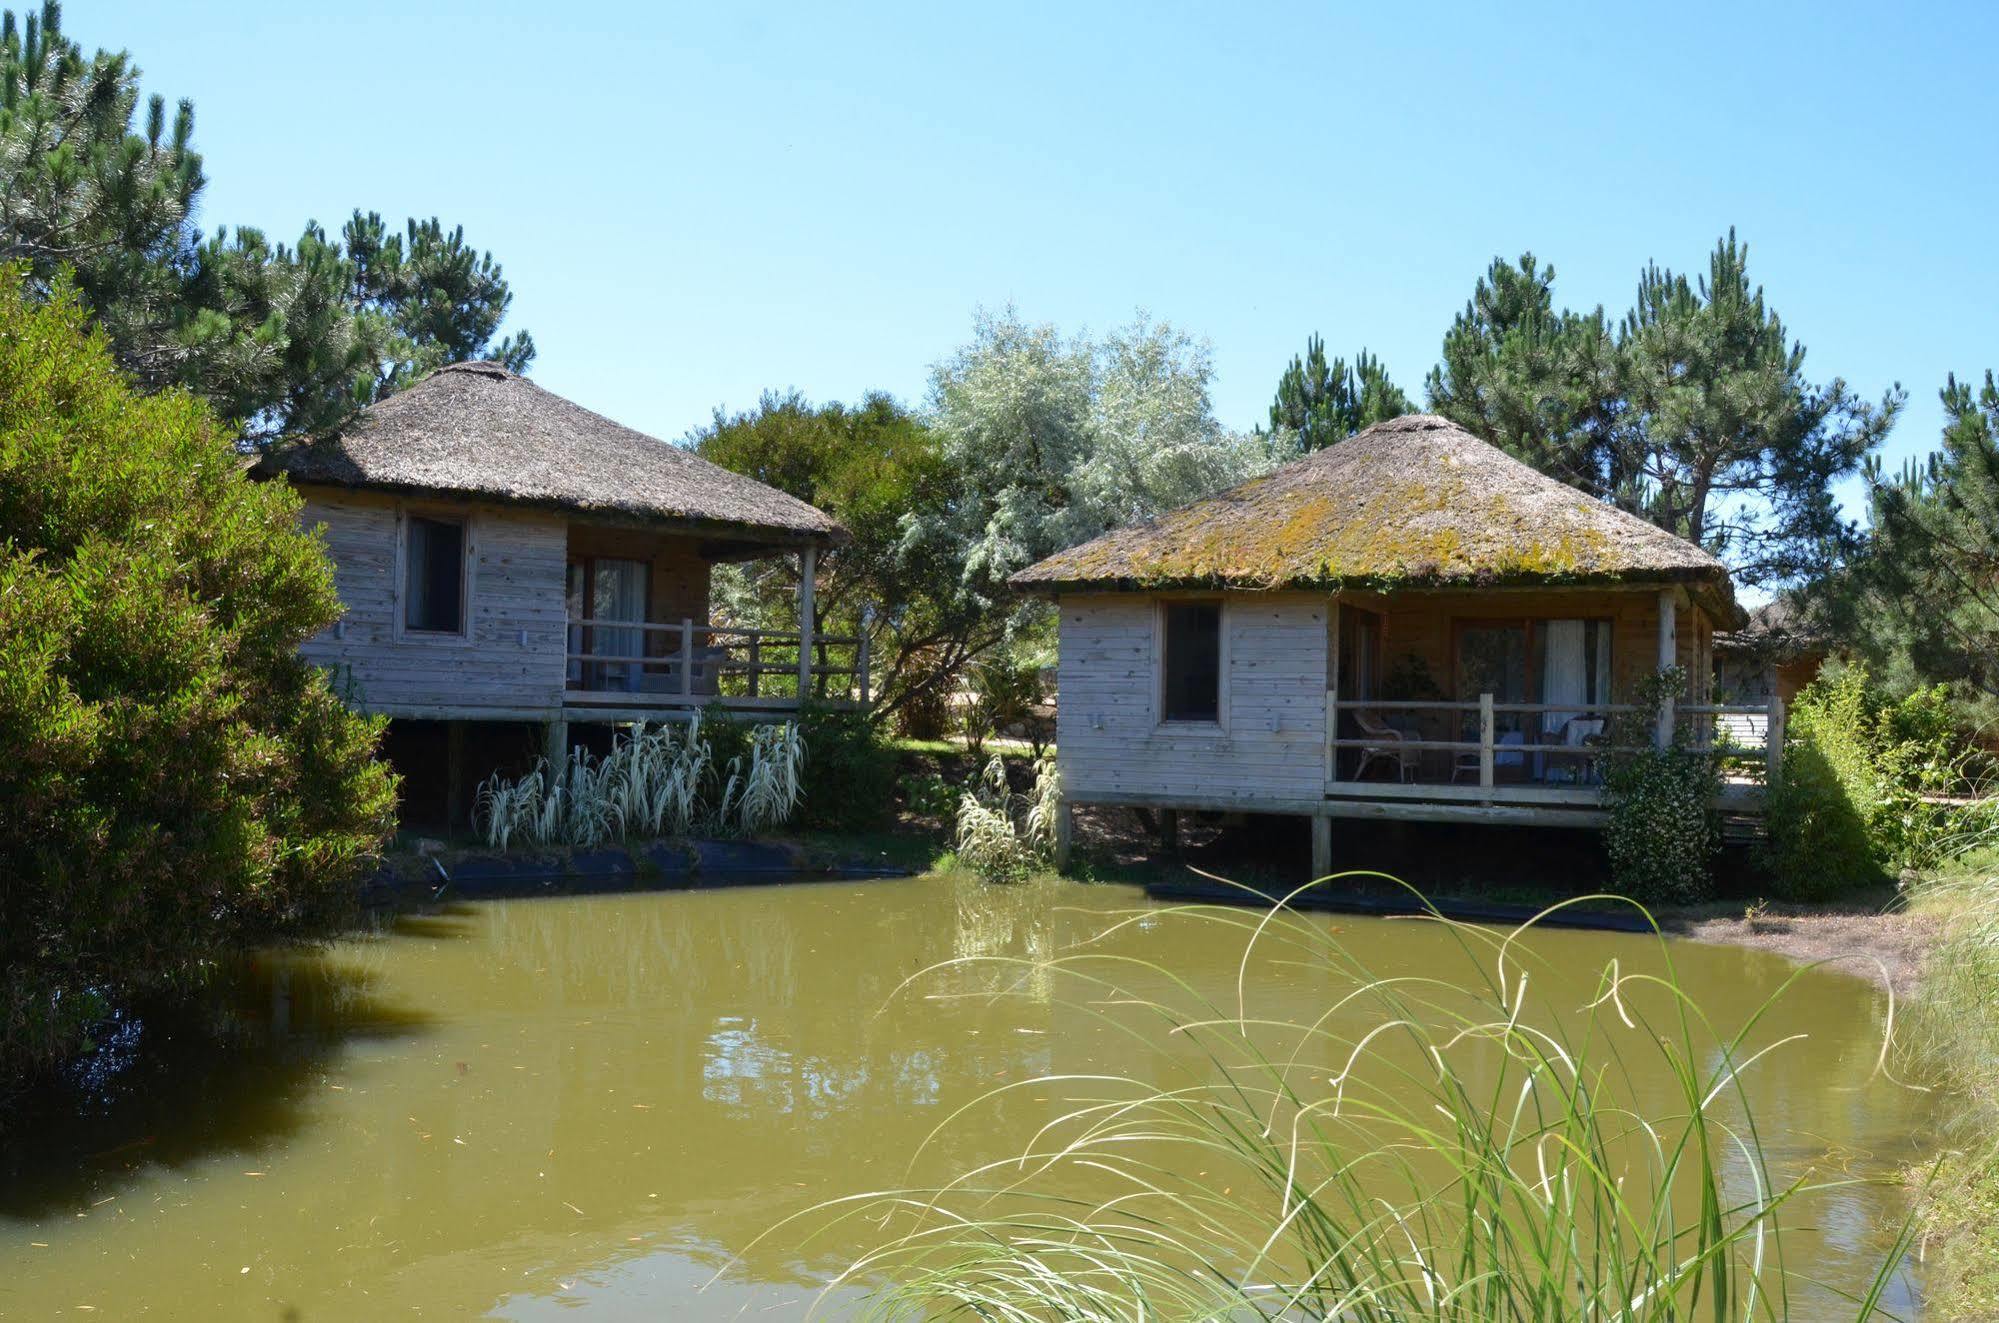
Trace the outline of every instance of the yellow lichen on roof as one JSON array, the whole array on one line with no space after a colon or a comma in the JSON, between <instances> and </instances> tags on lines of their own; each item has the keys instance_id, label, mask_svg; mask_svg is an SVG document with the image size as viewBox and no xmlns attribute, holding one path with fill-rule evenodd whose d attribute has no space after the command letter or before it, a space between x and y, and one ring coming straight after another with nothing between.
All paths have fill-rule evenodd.
<instances>
[{"instance_id":1,"label":"yellow lichen on roof","mask_svg":"<svg viewBox=\"0 0 1999 1323\"><path fill-rule=\"evenodd\" d=\"M1015 577L1021 587L1221 585L1261 588L1348 583L1377 585L1608 580L1711 580L1726 586L1726 571L1702 549L1541 474L1442 419L1418 415L1390 421L1217 496L1109 534L1043 561Z\"/></svg>"}]
</instances>

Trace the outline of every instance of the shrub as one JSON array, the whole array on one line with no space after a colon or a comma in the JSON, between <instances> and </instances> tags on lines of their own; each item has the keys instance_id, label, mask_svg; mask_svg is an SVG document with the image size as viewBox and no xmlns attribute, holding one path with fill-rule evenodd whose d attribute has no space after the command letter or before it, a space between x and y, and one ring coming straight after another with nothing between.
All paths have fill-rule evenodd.
<instances>
[{"instance_id":1,"label":"shrub","mask_svg":"<svg viewBox=\"0 0 1999 1323\"><path fill-rule=\"evenodd\" d=\"M9 755L0 766L0 1074L48 1066L85 1046L100 1011L189 978L203 962L235 948L329 929L349 913L354 879L393 826L394 779L373 756L381 725L352 714L296 649L340 614L329 561L317 539L299 529L299 499L282 485L247 482L227 428L184 393L142 397L121 377L68 291L29 305L18 269L0 274L0 739Z\"/></svg>"},{"instance_id":2,"label":"shrub","mask_svg":"<svg viewBox=\"0 0 1999 1323\"><path fill-rule=\"evenodd\" d=\"M1881 881L1887 853L1883 836L1887 785L1874 749L1877 724L1863 667L1830 668L1800 695L1791 709L1781 770L1765 801L1768 843L1764 855L1773 889L1786 900L1820 900Z\"/></svg>"},{"instance_id":3,"label":"shrub","mask_svg":"<svg viewBox=\"0 0 1999 1323\"><path fill-rule=\"evenodd\" d=\"M996 755L988 762L971 788L962 793L956 818L956 853L959 860L990 881L1022 881L1053 857L1061 798L1060 778L1053 759L1045 756L1036 763L1034 788L1029 796L1013 794L1002 758Z\"/></svg>"},{"instance_id":4,"label":"shrub","mask_svg":"<svg viewBox=\"0 0 1999 1323\"><path fill-rule=\"evenodd\" d=\"M809 705L800 715L800 727L808 754L804 768L800 824L814 830L847 831L876 827L892 818L897 765L895 752L882 737L878 728L864 713Z\"/></svg>"},{"instance_id":5,"label":"shrub","mask_svg":"<svg viewBox=\"0 0 1999 1323\"><path fill-rule=\"evenodd\" d=\"M910 812L928 817L939 818L950 816L958 803L959 793L952 784L936 773L913 773L902 776L898 783L904 805Z\"/></svg>"},{"instance_id":6,"label":"shrub","mask_svg":"<svg viewBox=\"0 0 1999 1323\"><path fill-rule=\"evenodd\" d=\"M1676 730L1674 743L1664 750L1653 748L1652 714L1666 695L1677 694L1685 687L1685 670L1676 666L1648 678L1640 687L1636 712L1622 715L1614 724L1605 782L1611 812L1604 839L1614 882L1620 892L1643 903L1693 903L1712 896L1711 862L1720 845L1713 804L1719 785L1719 761L1715 754L1695 749L1687 741L1684 726Z\"/></svg>"}]
</instances>

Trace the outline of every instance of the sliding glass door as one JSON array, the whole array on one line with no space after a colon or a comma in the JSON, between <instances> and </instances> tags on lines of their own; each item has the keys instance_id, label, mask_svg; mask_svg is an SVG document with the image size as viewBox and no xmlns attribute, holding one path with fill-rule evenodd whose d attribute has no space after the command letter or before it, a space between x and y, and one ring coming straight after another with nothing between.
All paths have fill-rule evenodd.
<instances>
[{"instance_id":1,"label":"sliding glass door","mask_svg":"<svg viewBox=\"0 0 1999 1323\"><path fill-rule=\"evenodd\" d=\"M626 626L646 624L650 565L639 560L593 557L570 562L568 573L569 612L571 619L571 653L609 660L581 663L571 660L570 679L586 688L635 691L641 688L644 664L640 659L648 655L646 631Z\"/></svg>"}]
</instances>

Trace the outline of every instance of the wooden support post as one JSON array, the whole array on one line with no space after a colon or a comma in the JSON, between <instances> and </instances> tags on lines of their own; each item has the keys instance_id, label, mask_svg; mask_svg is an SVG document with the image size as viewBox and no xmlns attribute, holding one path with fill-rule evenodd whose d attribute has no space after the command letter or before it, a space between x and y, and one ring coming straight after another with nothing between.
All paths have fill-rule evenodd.
<instances>
[{"instance_id":1,"label":"wooden support post","mask_svg":"<svg viewBox=\"0 0 1999 1323\"><path fill-rule=\"evenodd\" d=\"M1318 813L1311 818L1311 876L1309 880L1316 881L1329 876L1332 871L1332 819L1328 814Z\"/></svg>"},{"instance_id":2,"label":"wooden support post","mask_svg":"<svg viewBox=\"0 0 1999 1323\"><path fill-rule=\"evenodd\" d=\"M1074 806L1066 796L1061 798L1056 808L1055 825L1054 860L1058 872L1066 872L1072 855Z\"/></svg>"},{"instance_id":3,"label":"wooden support post","mask_svg":"<svg viewBox=\"0 0 1999 1323\"><path fill-rule=\"evenodd\" d=\"M462 808L465 801L465 731L463 722L454 720L446 723L446 779L446 828L456 828L466 820Z\"/></svg>"},{"instance_id":4,"label":"wooden support post","mask_svg":"<svg viewBox=\"0 0 1999 1323\"><path fill-rule=\"evenodd\" d=\"M694 636L693 622L688 618L683 618L680 627L680 692L683 699L691 699L693 692Z\"/></svg>"},{"instance_id":5,"label":"wooden support post","mask_svg":"<svg viewBox=\"0 0 1999 1323\"><path fill-rule=\"evenodd\" d=\"M750 637L748 663L748 695L753 698L760 696L760 680L762 669L761 644L761 634L754 634Z\"/></svg>"},{"instance_id":6,"label":"wooden support post","mask_svg":"<svg viewBox=\"0 0 1999 1323\"><path fill-rule=\"evenodd\" d=\"M799 634L798 667L798 699L802 705L811 695L811 682L813 665L812 640L814 629L814 601L816 570L816 548L809 545L800 551L800 569L801 577L798 600Z\"/></svg>"},{"instance_id":7,"label":"wooden support post","mask_svg":"<svg viewBox=\"0 0 1999 1323\"><path fill-rule=\"evenodd\" d=\"M1786 709L1782 699L1773 693L1769 701L1766 722L1766 762L1765 777L1766 785L1774 787L1781 774L1785 737Z\"/></svg>"},{"instance_id":8,"label":"wooden support post","mask_svg":"<svg viewBox=\"0 0 1999 1323\"><path fill-rule=\"evenodd\" d=\"M549 721L545 729L544 757L553 773L559 775L568 762L569 750L569 738L568 723L565 718L558 717Z\"/></svg>"},{"instance_id":9,"label":"wooden support post","mask_svg":"<svg viewBox=\"0 0 1999 1323\"><path fill-rule=\"evenodd\" d=\"M1667 589L1660 592L1658 602L1658 671L1664 672L1677 665L1677 589ZM1655 733L1655 747L1663 751L1671 746L1675 727L1675 699L1669 694L1662 697Z\"/></svg>"},{"instance_id":10,"label":"wooden support post","mask_svg":"<svg viewBox=\"0 0 1999 1323\"><path fill-rule=\"evenodd\" d=\"M1329 600L1326 729L1326 779L1329 784L1339 778L1339 751L1333 742L1339 738L1338 702L1341 683L1340 659L1341 643L1340 635L1342 610L1339 598L1336 594Z\"/></svg>"},{"instance_id":11,"label":"wooden support post","mask_svg":"<svg viewBox=\"0 0 1999 1323\"><path fill-rule=\"evenodd\" d=\"M1480 727L1479 771L1481 788L1489 790L1494 786L1494 756L1495 720L1493 695L1489 692L1481 694L1479 711Z\"/></svg>"},{"instance_id":12,"label":"wooden support post","mask_svg":"<svg viewBox=\"0 0 1999 1323\"><path fill-rule=\"evenodd\" d=\"M870 678L869 674L870 650L868 629L872 612L864 612L860 624L856 657L856 675L859 703L864 708L870 704Z\"/></svg>"},{"instance_id":13,"label":"wooden support post","mask_svg":"<svg viewBox=\"0 0 1999 1323\"><path fill-rule=\"evenodd\" d=\"M1176 855L1179 849L1179 815L1176 809L1164 809L1159 812L1158 819L1159 845L1163 853L1169 856Z\"/></svg>"}]
</instances>

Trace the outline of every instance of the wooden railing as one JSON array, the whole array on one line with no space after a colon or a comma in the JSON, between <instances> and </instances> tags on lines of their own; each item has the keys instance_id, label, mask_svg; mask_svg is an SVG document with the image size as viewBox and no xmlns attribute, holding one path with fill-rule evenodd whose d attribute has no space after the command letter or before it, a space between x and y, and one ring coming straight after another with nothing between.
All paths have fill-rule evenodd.
<instances>
[{"instance_id":1,"label":"wooden railing","mask_svg":"<svg viewBox=\"0 0 1999 1323\"><path fill-rule=\"evenodd\" d=\"M839 705L865 706L871 701L867 638L696 623L689 618L673 624L574 619L568 622L568 701L573 704L630 707L698 707L709 703L748 708L796 708L804 698Z\"/></svg>"},{"instance_id":2,"label":"wooden railing","mask_svg":"<svg viewBox=\"0 0 1999 1323\"><path fill-rule=\"evenodd\" d=\"M1666 743L1676 730L1685 734L1687 748L1723 754L1725 779L1740 784L1766 784L1782 762L1784 707L1774 697L1767 706L1676 703L1658 712L1627 704L1555 704L1500 702L1488 693L1475 700L1341 700L1328 691L1326 773L1329 790L1384 789L1386 784L1417 786L1495 793L1501 762L1521 769L1520 784L1497 787L1512 797L1594 798L1606 756L1637 750L1634 746L1611 746L1608 733L1621 716L1644 715L1653 729L1652 747ZM1415 714L1415 724L1441 724L1445 731L1475 726L1475 738L1436 738L1387 723L1388 715ZM1587 739L1550 741L1543 718L1552 714L1594 726ZM1440 783L1425 765L1425 754L1449 755L1449 777ZM1761 720L1761 742L1749 745L1733 737L1732 729ZM1359 779L1359 775L1386 767L1384 783ZM1519 728L1501 733L1499 727L1503 717L1520 717ZM1353 768L1342 769L1341 751L1358 751ZM1352 713L1354 734L1343 734L1341 715Z\"/></svg>"}]
</instances>

